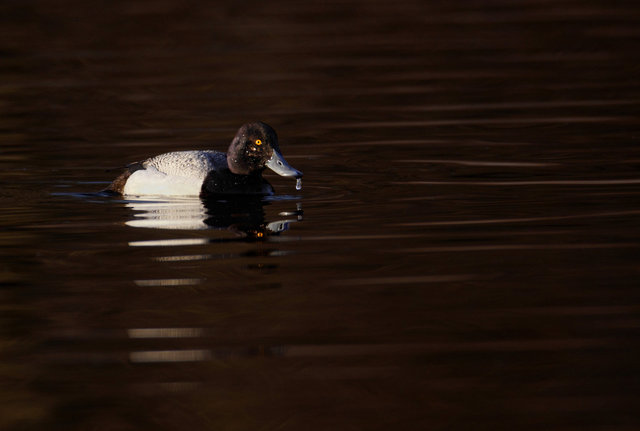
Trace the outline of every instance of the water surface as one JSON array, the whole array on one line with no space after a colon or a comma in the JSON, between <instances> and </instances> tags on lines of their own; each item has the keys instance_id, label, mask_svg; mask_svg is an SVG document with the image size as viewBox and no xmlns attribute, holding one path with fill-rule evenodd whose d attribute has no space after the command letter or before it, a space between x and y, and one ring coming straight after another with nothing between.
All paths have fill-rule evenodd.
<instances>
[{"instance_id":1,"label":"water surface","mask_svg":"<svg viewBox=\"0 0 640 431\"><path fill-rule=\"evenodd\" d=\"M286 1L210 3L166 1L92 5L71 0L57 3L5 2L0 9L4 37L0 46L0 307L0 428L10 430L433 429L630 430L638 428L640 269L640 89L638 56L640 8L634 2L574 1L400 2L343 1L303 4ZM284 157L305 175L302 190L296 190L295 181L266 173L278 195L265 201L203 202L197 199L118 198L95 194L116 177L122 165L167 151L210 148L224 150L242 122L263 120L277 129Z\"/></svg>"}]
</instances>

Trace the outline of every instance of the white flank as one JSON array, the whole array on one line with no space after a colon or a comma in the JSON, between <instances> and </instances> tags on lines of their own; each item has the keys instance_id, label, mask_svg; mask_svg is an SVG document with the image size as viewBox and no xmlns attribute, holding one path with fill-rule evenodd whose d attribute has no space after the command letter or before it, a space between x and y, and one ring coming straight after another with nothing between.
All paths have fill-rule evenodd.
<instances>
[{"instance_id":1,"label":"white flank","mask_svg":"<svg viewBox=\"0 0 640 431\"><path fill-rule=\"evenodd\" d=\"M123 195L146 195L169 196L197 196L200 194L203 178L199 177L185 177L181 176L165 174L150 166L145 169L136 171L128 178L123 191Z\"/></svg>"},{"instance_id":2,"label":"white flank","mask_svg":"<svg viewBox=\"0 0 640 431\"><path fill-rule=\"evenodd\" d=\"M182 196L199 196L202 184L208 173L219 165L226 165L226 154L213 151L181 151L162 154L149 159L144 162L145 169L135 171L128 179L124 187L123 194L128 195Z\"/></svg>"}]
</instances>

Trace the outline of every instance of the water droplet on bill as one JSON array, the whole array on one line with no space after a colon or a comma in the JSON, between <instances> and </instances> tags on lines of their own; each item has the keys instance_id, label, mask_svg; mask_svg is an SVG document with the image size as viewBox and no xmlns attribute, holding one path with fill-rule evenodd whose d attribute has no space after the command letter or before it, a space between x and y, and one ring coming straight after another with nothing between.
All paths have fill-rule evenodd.
<instances>
[{"instance_id":1,"label":"water droplet on bill","mask_svg":"<svg viewBox=\"0 0 640 431\"><path fill-rule=\"evenodd\" d=\"M297 178L296 181L296 187L295 185L296 190L301 190L302 188L302 180L301 178Z\"/></svg>"}]
</instances>

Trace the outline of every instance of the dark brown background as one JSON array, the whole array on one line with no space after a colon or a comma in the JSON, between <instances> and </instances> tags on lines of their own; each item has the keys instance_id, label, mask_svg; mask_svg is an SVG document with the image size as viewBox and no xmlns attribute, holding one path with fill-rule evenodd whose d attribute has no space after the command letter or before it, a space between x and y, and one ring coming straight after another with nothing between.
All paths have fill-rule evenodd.
<instances>
[{"instance_id":1,"label":"dark brown background","mask_svg":"<svg viewBox=\"0 0 640 431\"><path fill-rule=\"evenodd\" d=\"M635 430L639 428L640 190L640 5L634 1L410 1L246 2L154 1L103 2L0 1L0 428L4 430L362 430L366 429L497 430ZM287 231L260 241L244 240L225 229L172 229L201 226L205 212L198 202L131 202L91 195L115 177L117 167L164 151L201 148L224 149L241 123L259 118L277 128L286 160L306 174L300 194L290 180L268 175L280 197L264 205L265 221L289 219L299 203L305 215ZM139 228L140 222L155 226L169 220L164 229Z\"/></svg>"}]
</instances>

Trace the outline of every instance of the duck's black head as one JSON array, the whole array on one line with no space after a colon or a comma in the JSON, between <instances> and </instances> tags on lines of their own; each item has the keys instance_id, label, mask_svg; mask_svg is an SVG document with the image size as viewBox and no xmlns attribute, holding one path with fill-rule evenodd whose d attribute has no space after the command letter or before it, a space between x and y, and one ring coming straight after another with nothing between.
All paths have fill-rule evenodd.
<instances>
[{"instance_id":1,"label":"duck's black head","mask_svg":"<svg viewBox=\"0 0 640 431\"><path fill-rule=\"evenodd\" d=\"M230 146L227 153L227 163L232 173L243 175L248 175L254 172L259 172L268 167L280 175L285 176L302 177L302 172L298 171L290 166L285 160L280 152L277 135L274 129L265 123L260 122L246 123L239 129Z\"/></svg>"}]
</instances>

